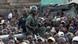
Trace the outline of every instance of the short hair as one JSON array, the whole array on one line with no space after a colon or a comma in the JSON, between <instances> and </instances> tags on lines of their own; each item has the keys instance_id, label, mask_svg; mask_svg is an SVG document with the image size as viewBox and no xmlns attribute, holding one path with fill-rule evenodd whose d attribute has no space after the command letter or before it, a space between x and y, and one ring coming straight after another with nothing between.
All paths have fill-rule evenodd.
<instances>
[{"instance_id":1,"label":"short hair","mask_svg":"<svg viewBox=\"0 0 78 44\"><path fill-rule=\"evenodd\" d=\"M78 44L78 41L75 41L75 40L71 43L74 44Z\"/></svg>"}]
</instances>

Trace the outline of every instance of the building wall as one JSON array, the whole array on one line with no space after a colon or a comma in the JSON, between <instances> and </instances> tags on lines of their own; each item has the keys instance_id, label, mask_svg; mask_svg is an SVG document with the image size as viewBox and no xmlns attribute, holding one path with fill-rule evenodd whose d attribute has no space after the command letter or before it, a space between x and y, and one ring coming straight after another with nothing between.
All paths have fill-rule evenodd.
<instances>
[{"instance_id":1,"label":"building wall","mask_svg":"<svg viewBox=\"0 0 78 44\"><path fill-rule=\"evenodd\" d=\"M0 0L0 3L5 3L7 1L5 0Z\"/></svg>"},{"instance_id":2,"label":"building wall","mask_svg":"<svg viewBox=\"0 0 78 44\"><path fill-rule=\"evenodd\" d=\"M23 7L19 5L24 5L24 4L28 5L30 3L37 3L41 0L0 0L0 15L7 15L8 14L10 10L9 11L10 5L9 7L10 3L13 8L16 6L17 8L18 6ZM22 13L20 11L24 8L19 9L21 8L16 9L20 12L18 13ZM15 5L12 5L13 4ZM12 8L11 7L11 9L12 9Z\"/></svg>"},{"instance_id":3,"label":"building wall","mask_svg":"<svg viewBox=\"0 0 78 44\"><path fill-rule=\"evenodd\" d=\"M41 0L6 0L9 2L29 2L30 4L30 2L34 3L35 2L39 2Z\"/></svg>"}]
</instances>

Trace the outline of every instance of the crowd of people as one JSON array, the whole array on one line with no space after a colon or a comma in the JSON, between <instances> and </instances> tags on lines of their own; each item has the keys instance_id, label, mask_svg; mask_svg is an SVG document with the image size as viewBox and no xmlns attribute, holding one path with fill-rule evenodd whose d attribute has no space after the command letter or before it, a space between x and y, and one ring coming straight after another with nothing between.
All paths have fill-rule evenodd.
<instances>
[{"instance_id":1,"label":"crowd of people","mask_svg":"<svg viewBox=\"0 0 78 44\"><path fill-rule=\"evenodd\" d=\"M7 40L0 38L0 44L78 44L78 15L71 17L71 15L69 16L65 15L63 11L59 13L56 14L58 15L53 15L52 12L48 11L50 10L48 8L47 10L44 15L44 16L41 17L39 13L41 13L37 10L31 9L29 13L27 12L23 12L23 15L21 16L22 17L15 20L13 18L13 14L11 13L10 12L7 18L7 20L6 20L1 17L0 18L0 22L1 20L0 25L0 37L1 35L5 35L9 34L8 38L7 39ZM18 34L19 33L23 33L24 37L20 37L19 39L19 37L15 37L14 34ZM8 41L6 43L3 41Z\"/></svg>"}]
</instances>

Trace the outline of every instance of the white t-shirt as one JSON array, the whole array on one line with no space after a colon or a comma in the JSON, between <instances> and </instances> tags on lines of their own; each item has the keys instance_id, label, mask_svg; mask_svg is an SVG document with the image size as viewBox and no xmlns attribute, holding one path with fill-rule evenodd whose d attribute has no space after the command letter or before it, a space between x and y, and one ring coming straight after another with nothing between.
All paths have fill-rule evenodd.
<instances>
[{"instance_id":1,"label":"white t-shirt","mask_svg":"<svg viewBox=\"0 0 78 44\"><path fill-rule=\"evenodd\" d=\"M2 24L6 21L5 20L1 20L1 23L0 24Z\"/></svg>"},{"instance_id":2,"label":"white t-shirt","mask_svg":"<svg viewBox=\"0 0 78 44\"><path fill-rule=\"evenodd\" d=\"M11 19L13 14L11 13L9 13L8 16L9 19Z\"/></svg>"}]
</instances>

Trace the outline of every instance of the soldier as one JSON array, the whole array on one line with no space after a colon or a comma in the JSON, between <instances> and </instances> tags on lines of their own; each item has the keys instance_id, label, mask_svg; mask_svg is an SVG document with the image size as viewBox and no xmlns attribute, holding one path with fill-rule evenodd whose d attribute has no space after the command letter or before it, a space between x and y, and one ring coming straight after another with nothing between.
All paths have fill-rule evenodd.
<instances>
[{"instance_id":1,"label":"soldier","mask_svg":"<svg viewBox=\"0 0 78 44\"><path fill-rule=\"evenodd\" d=\"M37 18L36 14L37 16L37 11L35 10L31 10L31 15L28 16L26 20L26 28L28 31L29 32L34 33L32 34L37 34L38 30L37 32L38 26Z\"/></svg>"},{"instance_id":2,"label":"soldier","mask_svg":"<svg viewBox=\"0 0 78 44\"><path fill-rule=\"evenodd\" d=\"M22 27L20 28L22 28L24 33L26 33L26 27L25 22L26 24L27 13L24 12L23 15L19 20L18 25L19 27L18 28Z\"/></svg>"}]
</instances>

